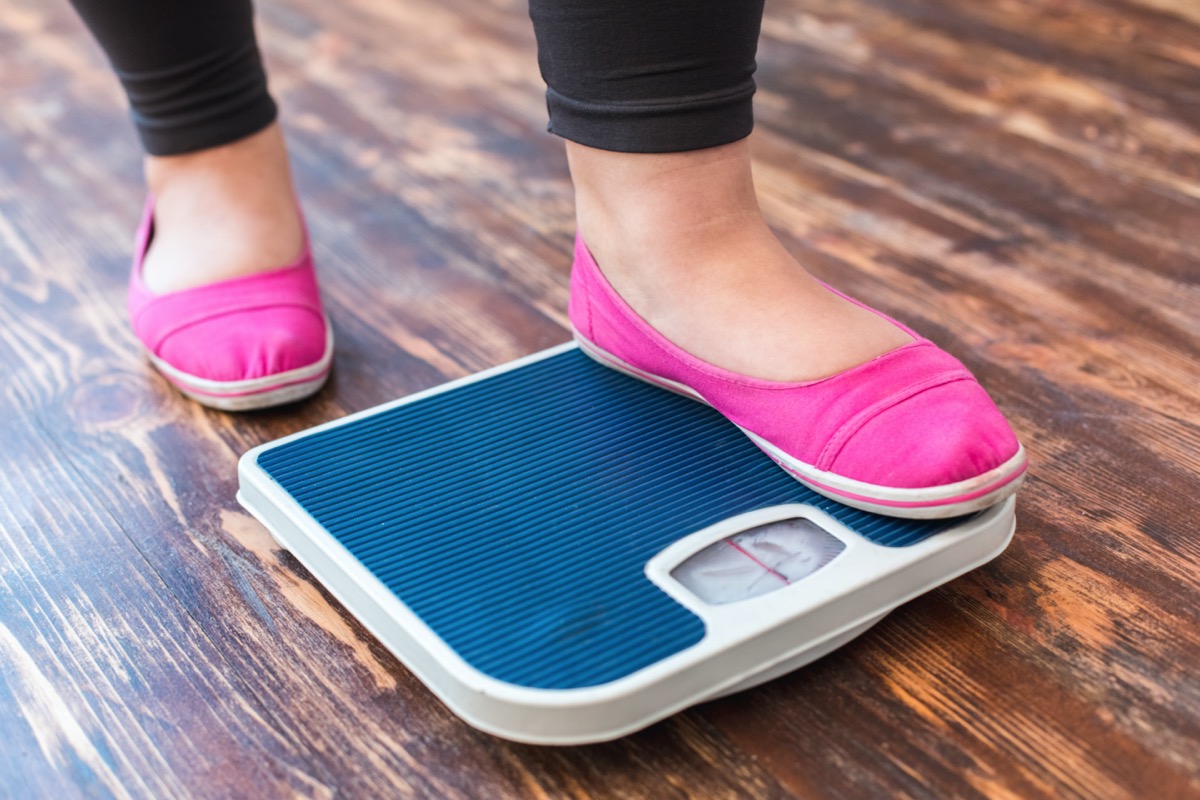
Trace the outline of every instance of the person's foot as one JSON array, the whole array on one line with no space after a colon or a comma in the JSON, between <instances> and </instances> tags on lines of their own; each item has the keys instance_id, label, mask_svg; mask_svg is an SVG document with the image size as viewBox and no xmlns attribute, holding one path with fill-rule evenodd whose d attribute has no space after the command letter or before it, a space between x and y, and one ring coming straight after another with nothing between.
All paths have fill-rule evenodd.
<instances>
[{"instance_id":1,"label":"person's foot","mask_svg":"<svg viewBox=\"0 0 1200 800\"><path fill-rule=\"evenodd\" d=\"M941 518L980 511L1013 495L1023 478L1027 459L1012 429L978 382L960 362L905 327L824 287L792 259L766 226L757 205L745 142L689 153L650 155L611 153L567 144L576 191L579 232L571 278L570 319L581 350L606 366L707 403L739 427L779 465L819 494L867 511L911 518Z\"/></svg>"},{"instance_id":2,"label":"person's foot","mask_svg":"<svg viewBox=\"0 0 1200 800\"><path fill-rule=\"evenodd\" d=\"M792 258L763 220L751 181L748 143L744 140L724 146L692 152L646 155L603 151L568 142L567 150L576 190L579 230L605 276L624 300L659 333L694 357L740 374L777 381L806 381L836 374L910 342L912 337L887 320L827 290Z\"/></svg>"},{"instance_id":3,"label":"person's foot","mask_svg":"<svg viewBox=\"0 0 1200 800\"><path fill-rule=\"evenodd\" d=\"M285 147L279 127L274 123L262 131L227 145L182 155L162 157L146 156L145 172L154 203L154 235L142 267L143 281L150 291L163 294L268 271L296 261L304 246L303 225L294 195Z\"/></svg>"},{"instance_id":4,"label":"person's foot","mask_svg":"<svg viewBox=\"0 0 1200 800\"><path fill-rule=\"evenodd\" d=\"M293 192L286 152L278 126L274 126L228 145L179 156L146 158L146 172L150 193L136 241L128 298L131 326L155 367L184 394L207 406L228 411L250 410L293 402L316 393L327 380L333 355L333 335L325 314L305 230Z\"/></svg>"}]
</instances>

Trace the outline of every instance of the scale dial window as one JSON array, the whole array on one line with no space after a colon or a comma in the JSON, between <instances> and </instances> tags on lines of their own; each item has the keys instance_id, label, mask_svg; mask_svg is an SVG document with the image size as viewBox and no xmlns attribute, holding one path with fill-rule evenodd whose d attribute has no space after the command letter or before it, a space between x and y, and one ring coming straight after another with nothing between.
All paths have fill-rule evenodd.
<instances>
[{"instance_id":1,"label":"scale dial window","mask_svg":"<svg viewBox=\"0 0 1200 800\"><path fill-rule=\"evenodd\" d=\"M800 581L832 562L847 547L843 542L808 519L790 518L753 527L716 542L689 557L670 572L672 577L703 601L712 605L727 604L767 594Z\"/></svg>"}]
</instances>

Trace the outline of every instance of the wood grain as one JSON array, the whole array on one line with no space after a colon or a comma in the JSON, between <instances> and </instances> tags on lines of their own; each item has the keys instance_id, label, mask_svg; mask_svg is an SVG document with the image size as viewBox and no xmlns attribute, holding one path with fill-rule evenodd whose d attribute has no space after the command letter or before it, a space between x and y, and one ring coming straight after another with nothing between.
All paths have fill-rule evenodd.
<instances>
[{"instance_id":1,"label":"wood grain","mask_svg":"<svg viewBox=\"0 0 1200 800\"><path fill-rule=\"evenodd\" d=\"M1013 546L997 561L903 607L859 640L793 676L686 712L617 743L554 750L510 744L474 731L453 717L234 502L236 457L259 443L563 341L573 205L561 144L544 133L544 106L526 9L519 0L263 1L258 20L340 346L331 387L303 406L233 417L185 403L142 360L124 317L124 279L142 193L139 152L105 62L67 6L0 0L0 444L0 797L654 797L1200 798L1200 525L1200 15L1188 0L781 0L769 4L760 51L756 175L763 206L788 245L817 275L910 322L968 363L1013 420L1034 461Z\"/></svg>"}]
</instances>

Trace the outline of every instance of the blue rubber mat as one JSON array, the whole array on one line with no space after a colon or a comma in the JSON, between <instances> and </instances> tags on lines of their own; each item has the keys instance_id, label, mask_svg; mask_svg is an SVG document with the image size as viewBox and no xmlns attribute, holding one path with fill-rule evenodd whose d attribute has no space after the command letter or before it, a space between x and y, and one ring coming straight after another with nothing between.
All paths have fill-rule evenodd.
<instances>
[{"instance_id":1,"label":"blue rubber mat","mask_svg":"<svg viewBox=\"0 0 1200 800\"><path fill-rule=\"evenodd\" d=\"M884 546L906 547L954 524L959 520L905 521L851 509L810 491L779 468L737 429L709 407L602 367L575 349L274 447L258 455L258 465L470 665L496 679L531 688L570 689L611 682L698 643L704 635L703 622L644 577L644 564L669 544L732 515L783 503L807 503L822 509L865 537Z\"/></svg>"}]
</instances>

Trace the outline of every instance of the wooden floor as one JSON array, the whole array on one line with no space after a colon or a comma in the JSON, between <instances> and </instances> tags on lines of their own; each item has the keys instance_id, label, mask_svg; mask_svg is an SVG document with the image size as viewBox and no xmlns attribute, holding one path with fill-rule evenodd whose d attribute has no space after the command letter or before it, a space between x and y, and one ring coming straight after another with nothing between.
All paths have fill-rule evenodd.
<instances>
[{"instance_id":1,"label":"wooden floor","mask_svg":"<svg viewBox=\"0 0 1200 800\"><path fill-rule=\"evenodd\" d=\"M559 750L515 745L475 732L449 713L234 502L236 457L253 445L564 341L572 203L561 143L544 133L544 103L525 5L519 0L261 0L259 21L340 346L332 384L312 402L275 412L229 417L184 401L143 362L126 322L124 292L131 238L142 200L139 154L116 83L66 3L0 0L0 786L0 797L341 797L1200 798L1200 136L1200 6L1184 0L770 0L761 48L755 148L762 203L789 248L821 277L910 322L968 363L1009 415L1033 458L1014 544L995 562L901 608L865 636L809 668L756 690L704 705L613 744Z\"/></svg>"}]
</instances>

